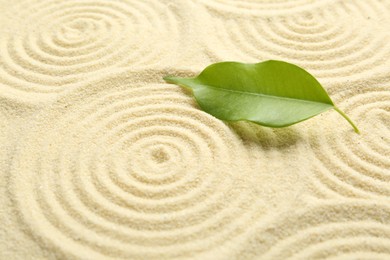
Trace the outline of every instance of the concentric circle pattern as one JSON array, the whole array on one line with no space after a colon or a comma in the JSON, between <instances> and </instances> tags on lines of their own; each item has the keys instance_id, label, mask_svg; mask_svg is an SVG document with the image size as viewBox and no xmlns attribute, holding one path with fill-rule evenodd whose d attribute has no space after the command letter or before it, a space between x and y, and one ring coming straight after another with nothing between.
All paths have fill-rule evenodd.
<instances>
[{"instance_id":1,"label":"concentric circle pattern","mask_svg":"<svg viewBox=\"0 0 390 260\"><path fill-rule=\"evenodd\" d=\"M390 52L388 45L390 38L390 33L379 34L374 31L379 28L383 28L383 24L387 23L390 9L383 1L376 1L374 5L365 6L363 1L341 1L324 8L313 8L304 12L298 12L293 14L268 17L237 17L229 18L225 15L214 15L216 33L213 41L208 42L209 54L216 60L236 60L254 62L269 59L286 60L304 67L324 82L331 84L336 81L346 83L357 80L374 78L378 81L385 78L390 72ZM339 22L346 17L354 23Z\"/></svg>"},{"instance_id":2,"label":"concentric circle pattern","mask_svg":"<svg viewBox=\"0 0 390 260\"><path fill-rule=\"evenodd\" d=\"M5 25L1 29L0 47L2 51L0 58L0 94L18 99L22 99L32 102L34 97L41 99L53 97L57 93L107 72L114 66L130 66L138 68L152 68L157 66L161 63L167 64L171 61L173 56L168 54L169 50L178 49L179 22L172 6L155 1L106 1L102 0L94 1L87 0L75 1L57 1L29 0L16 3L10 7L7 14L12 25L12 30ZM184 21L179 24L184 27Z\"/></svg>"},{"instance_id":3,"label":"concentric circle pattern","mask_svg":"<svg viewBox=\"0 0 390 260\"><path fill-rule=\"evenodd\" d=\"M311 147L315 155L313 172L316 179L317 188L328 196L342 195L346 196L370 198L390 198L390 141L389 137L390 131L390 91L388 87L383 88L377 87L359 91L346 90L333 95L335 103L339 105L357 124L362 132L360 136L355 135L347 123L341 123L342 117L335 112L331 112L324 115L320 124L314 126L315 130L311 131Z\"/></svg>"},{"instance_id":4,"label":"concentric circle pattern","mask_svg":"<svg viewBox=\"0 0 390 260\"><path fill-rule=\"evenodd\" d=\"M390 259L390 0L0 0L0 259L283 259ZM189 90L163 81L164 76L194 77L211 63L225 61L255 63L271 59L283 60L299 65L317 77L337 107L348 115L361 131L359 136L334 109L288 128L268 128L247 122L223 122L202 111Z\"/></svg>"},{"instance_id":5,"label":"concentric circle pattern","mask_svg":"<svg viewBox=\"0 0 390 260\"><path fill-rule=\"evenodd\" d=\"M390 255L390 209L388 205L364 201L350 201L346 202L328 202L302 209L293 213L289 212L276 217L264 227L259 227L238 255L240 259L363 259L389 259Z\"/></svg>"},{"instance_id":6,"label":"concentric circle pattern","mask_svg":"<svg viewBox=\"0 0 390 260\"><path fill-rule=\"evenodd\" d=\"M21 222L29 227L29 234L60 256L67 257L74 255L84 258L153 258L186 256L220 245L244 232L258 216L264 213L258 197L251 195L251 169L247 152L240 140L224 123L193 107L193 101L183 94L179 87L156 84L141 86L129 84L127 76L117 76L91 85L61 99L42 116L15 160L10 190Z\"/></svg>"}]
</instances>

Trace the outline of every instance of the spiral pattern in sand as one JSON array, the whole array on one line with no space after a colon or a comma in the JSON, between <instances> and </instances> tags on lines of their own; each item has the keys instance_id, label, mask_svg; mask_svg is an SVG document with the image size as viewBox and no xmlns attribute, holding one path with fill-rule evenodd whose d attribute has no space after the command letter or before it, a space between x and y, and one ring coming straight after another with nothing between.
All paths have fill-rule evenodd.
<instances>
[{"instance_id":1,"label":"spiral pattern in sand","mask_svg":"<svg viewBox=\"0 0 390 260\"><path fill-rule=\"evenodd\" d=\"M379 2L373 7L365 6L363 0L359 4L355 1L347 5L343 2L334 4L327 8L316 9L287 16L274 16L270 18L259 17L253 18L231 18L215 16L214 20L216 33L213 41L209 41L208 51L215 60L236 60L250 62L257 62L268 59L274 59L285 60L299 65L308 70L321 80L331 84L335 82L349 84L352 80L371 79L378 81L390 73L390 52L388 45L390 38L390 33L378 34L374 31L388 21L389 8ZM340 23L340 17L349 17L354 23ZM361 12L366 9L366 13Z\"/></svg>"},{"instance_id":2,"label":"spiral pattern in sand","mask_svg":"<svg viewBox=\"0 0 390 260\"><path fill-rule=\"evenodd\" d=\"M178 44L179 24L172 5L163 4L158 1L106 1L102 0L94 1L85 0L77 1L51 1L36 0L32 1L23 1L10 7L7 14L13 26L2 26L0 45L2 51L0 57L0 94L19 100L23 99L29 102L40 99L51 98L68 87L82 83L89 79L107 72L114 66L130 66L138 68L155 67L162 62L166 65L173 59L173 55L168 55L168 50L177 49Z\"/></svg>"},{"instance_id":3,"label":"spiral pattern in sand","mask_svg":"<svg viewBox=\"0 0 390 260\"><path fill-rule=\"evenodd\" d=\"M192 255L223 243L244 231L262 210L249 194L251 182L250 174L245 178L241 178L250 172L247 152L236 135L222 122L193 107L193 102L176 86L159 85L133 86L125 76L116 76L108 80L104 80L63 98L58 104L48 110L16 157L10 192L15 199L16 211L20 218L30 229L29 234L58 254L90 258L155 258ZM28 163L29 168L17 167ZM35 147L39 149L32 151L28 147Z\"/></svg>"},{"instance_id":4,"label":"spiral pattern in sand","mask_svg":"<svg viewBox=\"0 0 390 260\"><path fill-rule=\"evenodd\" d=\"M390 199L390 141L389 137L390 131L390 91L388 87L377 87L364 90L346 90L333 95L335 103L355 121L361 130L361 135L356 135L347 123L342 123L343 118L334 111L324 114L320 124L313 126L311 133L311 147L316 157L313 161L315 182L317 183L317 189L328 196L335 196L340 195L356 197L373 198L379 197Z\"/></svg>"},{"instance_id":5,"label":"spiral pattern in sand","mask_svg":"<svg viewBox=\"0 0 390 260\"><path fill-rule=\"evenodd\" d=\"M361 259L388 259L390 255L390 209L388 205L364 201L349 201L345 202L328 202L296 211L295 213L286 213L276 218L264 227L257 229L239 255L239 259Z\"/></svg>"}]
</instances>

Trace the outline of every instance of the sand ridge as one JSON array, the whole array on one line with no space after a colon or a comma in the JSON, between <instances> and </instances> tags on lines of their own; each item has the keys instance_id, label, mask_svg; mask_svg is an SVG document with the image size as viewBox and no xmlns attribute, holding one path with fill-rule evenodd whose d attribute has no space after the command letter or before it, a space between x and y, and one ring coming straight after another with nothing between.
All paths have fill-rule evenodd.
<instances>
[{"instance_id":1,"label":"sand ridge","mask_svg":"<svg viewBox=\"0 0 390 260\"><path fill-rule=\"evenodd\" d=\"M386 26L390 21L390 1L293 0L176 0L166 1L98 0L64 1L22 0L13 2L0 1L0 157L0 223L0 258L9 259L272 259L388 259L390 244L389 173L390 165L390 34ZM194 76L210 63L225 60L256 62L268 59L282 59L302 66L318 78L340 109L346 112L359 127L362 133L358 136L336 111L329 111L315 118L287 128L271 129L244 122L223 122L201 111L189 92L177 86L166 84L161 78L167 75Z\"/></svg>"},{"instance_id":2,"label":"sand ridge","mask_svg":"<svg viewBox=\"0 0 390 260\"><path fill-rule=\"evenodd\" d=\"M130 258L183 256L212 247L244 231L243 226L248 225L263 211L261 201L254 201L250 179L242 180L237 173L248 175L249 156L238 138L224 123L193 107L193 101L177 87L158 84L141 87L133 86L126 76L113 74L109 79L100 81L60 99L37 120L37 126L30 130L32 135L26 137L25 145L16 156L9 186L9 191L20 214L20 221L28 225L32 236L39 240L49 241L55 250L79 257L117 257ZM38 147L32 159L30 147Z\"/></svg>"},{"instance_id":3,"label":"sand ridge","mask_svg":"<svg viewBox=\"0 0 390 260\"><path fill-rule=\"evenodd\" d=\"M335 193L350 197L355 197L385 199L389 199L390 163L390 151L388 147L390 140L386 134L389 130L390 110L389 106L390 94L389 88L384 87L366 88L357 93L352 89L345 88L343 91L338 91L333 100L338 104L351 116L357 119L357 123L362 131L361 137L357 139L351 135L347 135L345 131L349 125L337 123L341 117L335 113L327 113L322 119L330 123L326 125L319 123L316 129L316 133L311 136L311 141L310 145L316 158L313 164L313 171L314 175L322 184L318 186L318 190L324 191L327 196L334 197Z\"/></svg>"},{"instance_id":4,"label":"sand ridge","mask_svg":"<svg viewBox=\"0 0 390 260\"><path fill-rule=\"evenodd\" d=\"M179 14L169 5L153 1L140 1L136 2L120 1L26 1L18 1L10 6L7 14L11 20L11 25L3 27L1 45L2 52L1 59L2 68L0 85L2 94L12 97L30 99L37 96L36 102L52 98L53 93L57 93L87 80L108 71L114 66L119 66L123 64L140 68L145 65L149 68L161 63L168 66L173 57L168 50L180 49L179 40L180 29L178 25Z\"/></svg>"},{"instance_id":5,"label":"sand ridge","mask_svg":"<svg viewBox=\"0 0 390 260\"><path fill-rule=\"evenodd\" d=\"M254 232L247 247L238 254L237 258L242 259L314 259L386 259L390 252L390 228L389 224L390 218L390 209L388 203L375 203L358 200L352 200L344 203L337 200L329 200L316 203L293 213L282 214L272 222L268 222L260 228Z\"/></svg>"},{"instance_id":6,"label":"sand ridge","mask_svg":"<svg viewBox=\"0 0 390 260\"><path fill-rule=\"evenodd\" d=\"M310 12L300 12L288 15L264 17L239 16L227 19L226 14L216 13L214 20L217 28L215 41L206 41L212 48L215 59L239 60L256 62L263 59L282 59L300 65L308 70L320 79L331 84L337 81L347 84L358 79L381 78L389 73L389 68L385 65L390 55L388 45L390 34L385 31L377 32L388 21L388 17L375 0L366 5L363 1L352 5L340 0L338 4L328 5L322 8L316 7ZM341 21L354 21L352 23ZM219 43L219 48L214 47ZM327 1L316 1L322 3Z\"/></svg>"}]
</instances>

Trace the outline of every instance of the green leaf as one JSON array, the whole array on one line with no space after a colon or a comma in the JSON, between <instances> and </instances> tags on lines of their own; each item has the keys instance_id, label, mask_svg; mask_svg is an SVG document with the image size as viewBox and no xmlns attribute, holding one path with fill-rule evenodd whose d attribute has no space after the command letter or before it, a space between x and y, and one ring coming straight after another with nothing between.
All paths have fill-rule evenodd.
<instances>
[{"instance_id":1,"label":"green leaf","mask_svg":"<svg viewBox=\"0 0 390 260\"><path fill-rule=\"evenodd\" d=\"M352 126L356 133L360 133L358 129L353 123L341 110L336 107L322 86L313 76L303 69L293 64L281 61L271 60L253 64L233 62L223 62L210 65L195 78L163 77L166 82L176 84L191 89L200 107L206 112L222 120L233 121L245 120L269 127L285 127L305 120L333 108L343 116Z\"/></svg>"}]
</instances>

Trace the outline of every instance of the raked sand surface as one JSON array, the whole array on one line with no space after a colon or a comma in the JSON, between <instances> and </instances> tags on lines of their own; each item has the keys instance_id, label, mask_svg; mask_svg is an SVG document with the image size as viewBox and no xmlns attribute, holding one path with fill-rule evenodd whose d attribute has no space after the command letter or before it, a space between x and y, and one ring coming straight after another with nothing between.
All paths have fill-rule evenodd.
<instances>
[{"instance_id":1,"label":"raked sand surface","mask_svg":"<svg viewBox=\"0 0 390 260\"><path fill-rule=\"evenodd\" d=\"M163 0L0 0L0 259L167 259L182 258L215 259L390 259L390 0ZM362 131L358 136L346 121L333 110L289 128L271 129L244 122L225 123L201 111L188 92L175 85L165 84L161 77L168 75L194 76L211 63L221 61L259 62L270 59L284 60L301 66L318 78L336 104L349 115Z\"/></svg>"}]
</instances>

